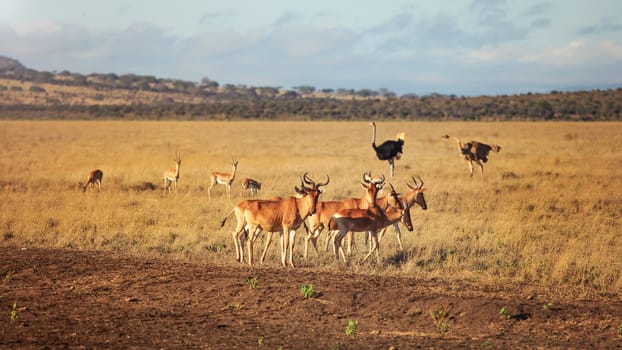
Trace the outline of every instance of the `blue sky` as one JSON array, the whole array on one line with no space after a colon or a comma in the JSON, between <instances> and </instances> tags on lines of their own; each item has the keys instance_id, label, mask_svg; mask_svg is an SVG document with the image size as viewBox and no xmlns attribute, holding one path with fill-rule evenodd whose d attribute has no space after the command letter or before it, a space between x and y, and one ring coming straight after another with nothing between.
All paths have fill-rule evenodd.
<instances>
[{"instance_id":1,"label":"blue sky","mask_svg":"<svg viewBox=\"0 0 622 350\"><path fill-rule=\"evenodd\" d=\"M548 0L356 1L304 1L180 0L176 1L118 0L97 1L79 0L0 0L0 54L20 60L26 66L39 70L88 73L144 74L199 82L204 77L226 84L291 88L300 85L310 85L317 88L376 89L386 88L399 94L411 93L424 94L433 92L458 95L507 94L575 89L609 88L622 86L622 0Z\"/></svg>"}]
</instances>

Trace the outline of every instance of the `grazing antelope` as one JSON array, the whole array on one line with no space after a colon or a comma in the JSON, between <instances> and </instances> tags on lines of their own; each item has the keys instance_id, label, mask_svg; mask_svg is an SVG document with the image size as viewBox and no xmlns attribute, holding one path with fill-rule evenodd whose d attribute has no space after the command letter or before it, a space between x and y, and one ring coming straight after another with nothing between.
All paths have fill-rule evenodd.
<instances>
[{"instance_id":1,"label":"grazing antelope","mask_svg":"<svg viewBox=\"0 0 622 350\"><path fill-rule=\"evenodd\" d=\"M225 185L227 189L228 194L228 198L231 199L231 186L234 180L237 171L238 163L237 159L234 158L232 161L232 173L213 172L210 177L211 182L210 186L208 190L208 195L211 200L211 191L213 187L219 184Z\"/></svg>"},{"instance_id":2,"label":"grazing antelope","mask_svg":"<svg viewBox=\"0 0 622 350\"><path fill-rule=\"evenodd\" d=\"M253 198L256 197L257 193L261 188L261 183L258 181L251 178L244 178L241 185L244 191L248 190Z\"/></svg>"},{"instance_id":3,"label":"grazing antelope","mask_svg":"<svg viewBox=\"0 0 622 350\"><path fill-rule=\"evenodd\" d=\"M394 174L394 164L395 160L399 160L401 158L403 151L403 147L405 139L405 135L403 132L397 135L395 140L388 140L384 142L380 145L376 146L375 142L376 138L376 126L374 121L368 124L371 125L373 130L372 133L372 146L379 160L388 160L390 168L390 174L392 178Z\"/></svg>"},{"instance_id":4,"label":"grazing antelope","mask_svg":"<svg viewBox=\"0 0 622 350\"><path fill-rule=\"evenodd\" d=\"M361 185L366 191L362 198L350 198L338 201L320 201L317 205L315 214L308 217L307 222L307 234L305 237L305 244L303 257L306 259L308 255L308 244L310 240L317 254L320 255L317 247L317 240L323 229L327 227L332 216L339 210L343 208L368 208L373 199L373 191L378 191L383 185L385 180L384 176L372 178L370 172L363 173L363 181Z\"/></svg>"},{"instance_id":5,"label":"grazing antelope","mask_svg":"<svg viewBox=\"0 0 622 350\"><path fill-rule=\"evenodd\" d=\"M176 167L173 169L166 170L163 174L164 191L168 190L169 193L171 193L171 184L176 195L176 190L178 182L180 177L180 173L181 157L178 151L175 160Z\"/></svg>"},{"instance_id":6,"label":"grazing antelope","mask_svg":"<svg viewBox=\"0 0 622 350\"><path fill-rule=\"evenodd\" d=\"M101 187L103 175L103 172L99 169L95 169L90 172L88 178L86 182L83 186L83 192L86 192L87 188L90 186L94 188L95 185L99 186L98 187L98 192L101 192Z\"/></svg>"},{"instance_id":7,"label":"grazing antelope","mask_svg":"<svg viewBox=\"0 0 622 350\"><path fill-rule=\"evenodd\" d=\"M488 156L490 151L499 152L501 149L501 147L495 144L489 145L476 141L472 141L463 145L461 143L459 139L454 137L451 137L457 143L460 153L469 164L470 176L473 177L473 161L479 165L481 172L483 178L484 174L484 167L483 163L486 163L488 160ZM449 135L445 135L441 137L444 138L449 139L450 137Z\"/></svg>"},{"instance_id":8,"label":"grazing antelope","mask_svg":"<svg viewBox=\"0 0 622 350\"><path fill-rule=\"evenodd\" d=\"M390 204L385 211L379 207L375 199L368 209L341 209L335 214L329 223L329 230L340 230L334 241L334 246L336 259L338 260L340 253L344 261L346 261L346 257L340 244L347 233L351 232L370 232L372 240L372 248L363 259L363 262L375 251L377 263L380 263L379 256L379 244L377 232L381 229L400 221L407 227L409 231L413 230L410 214L410 208L405 200L401 202L396 191L390 183L391 188L391 192L390 196L394 199L396 206Z\"/></svg>"},{"instance_id":9,"label":"grazing antelope","mask_svg":"<svg viewBox=\"0 0 622 350\"><path fill-rule=\"evenodd\" d=\"M269 232L280 232L281 236L281 262L285 267L288 262L290 266L294 267L293 258L293 251L295 240L295 232L303 222L305 218L315 212L317 203L321 192L319 187L326 186L329 182L328 174L326 181L322 183L316 183L308 177L306 172L303 178L302 188L294 187L299 197L290 196L285 198L280 201L256 201L250 202L244 211L244 216L245 222L248 227L249 236L246 242L248 250L249 265L253 265L253 244L257 235L263 230ZM244 231L246 226L239 223L235 230L238 237Z\"/></svg>"}]
</instances>

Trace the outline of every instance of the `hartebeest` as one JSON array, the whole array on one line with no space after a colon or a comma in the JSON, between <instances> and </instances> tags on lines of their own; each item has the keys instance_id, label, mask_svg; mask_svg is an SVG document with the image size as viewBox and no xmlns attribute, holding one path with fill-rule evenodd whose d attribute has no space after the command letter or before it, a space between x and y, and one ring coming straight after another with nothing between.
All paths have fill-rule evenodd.
<instances>
[{"instance_id":1,"label":"hartebeest","mask_svg":"<svg viewBox=\"0 0 622 350\"><path fill-rule=\"evenodd\" d=\"M231 186L234 180L237 171L238 163L237 159L234 158L232 161L232 173L213 172L210 176L210 186L208 189L208 196L211 200L211 191L213 187L219 184L225 185L228 193L228 198L231 199Z\"/></svg>"},{"instance_id":2,"label":"hartebeest","mask_svg":"<svg viewBox=\"0 0 622 350\"><path fill-rule=\"evenodd\" d=\"M175 169L171 169L167 170L163 173L163 177L164 191L168 190L169 194L171 191L171 184L176 195L176 190L180 175L181 156L178 151L177 153L175 161L176 166Z\"/></svg>"},{"instance_id":3,"label":"hartebeest","mask_svg":"<svg viewBox=\"0 0 622 350\"><path fill-rule=\"evenodd\" d=\"M103 172L99 169L95 169L90 172L88 178L86 182L83 186L83 192L87 192L86 191L89 186L94 188L95 185L99 186L98 187L98 192L101 192L101 187L103 175Z\"/></svg>"},{"instance_id":4,"label":"hartebeest","mask_svg":"<svg viewBox=\"0 0 622 350\"><path fill-rule=\"evenodd\" d=\"M377 231L398 221L402 221L409 231L413 231L410 215L410 208L405 200L401 202L395 190L391 184L391 196L395 202L396 206L390 203L386 210L381 209L377 204L375 199L368 209L341 209L334 215L329 223L328 228L332 230L340 230L334 241L334 247L336 259L338 260L340 253L344 261L347 261L341 245L341 243L346 234L350 232L370 232L372 240L372 248L363 259L364 262L374 251L376 254L377 263L379 263L379 245Z\"/></svg>"},{"instance_id":5,"label":"hartebeest","mask_svg":"<svg viewBox=\"0 0 622 350\"><path fill-rule=\"evenodd\" d=\"M407 194L399 196L399 201L405 201L408 207L411 207L415 204L419 205L423 210L427 210L427 204L424 195L425 188L423 188L424 183L422 179L419 177L420 184L418 184L416 179L411 176L415 187L408 183L405 184L410 190ZM398 245L399 250L403 250L403 248L399 226L396 221L393 225ZM386 209L388 205L389 196L378 198L377 203L380 208ZM378 232L378 243L382 240L386 231L386 228L383 229Z\"/></svg>"},{"instance_id":6,"label":"hartebeest","mask_svg":"<svg viewBox=\"0 0 622 350\"><path fill-rule=\"evenodd\" d=\"M490 145L486 144L476 141L472 141L462 145L459 139L455 137L450 137L449 135L445 135L441 138L451 138L457 143L460 153L469 164L470 176L473 177L473 161L479 165L481 172L483 178L484 174L484 167L483 163L486 163L488 160L488 156L490 151L499 152L501 149L501 147L495 144Z\"/></svg>"},{"instance_id":7,"label":"hartebeest","mask_svg":"<svg viewBox=\"0 0 622 350\"><path fill-rule=\"evenodd\" d=\"M261 231L274 232L280 232L281 236L281 262L285 267L288 262L290 266L294 267L293 258L293 251L295 240L295 230L299 228L305 218L315 212L318 199L321 193L320 186L326 186L329 182L328 174L326 181L322 183L316 183L308 177L306 172L303 177L304 181L302 188L294 187L300 197L287 197L279 201L254 201L249 203L244 212L244 216L245 222L248 227L249 238L246 241L248 251L249 265L253 265L253 245L255 238ZM245 225L239 226L235 228L238 235L244 231Z\"/></svg>"},{"instance_id":8,"label":"hartebeest","mask_svg":"<svg viewBox=\"0 0 622 350\"><path fill-rule=\"evenodd\" d=\"M241 184L243 190L245 191L249 191L252 198L256 197L258 191L261 190L261 183L258 181L254 179L250 178L244 178Z\"/></svg>"},{"instance_id":9,"label":"hartebeest","mask_svg":"<svg viewBox=\"0 0 622 350\"><path fill-rule=\"evenodd\" d=\"M319 254L317 247L317 240L323 229L328 226L328 223L333 215L339 210L345 208L368 208L373 199L377 195L371 192L378 191L383 185L385 180L384 176L372 178L370 172L363 173L362 187L366 190L365 194L360 198L350 198L338 201L319 201L314 214L308 217L307 221L308 227L308 231L305 237L305 244L303 257L306 259L308 255L308 245L310 240L315 250Z\"/></svg>"},{"instance_id":10,"label":"hartebeest","mask_svg":"<svg viewBox=\"0 0 622 350\"><path fill-rule=\"evenodd\" d=\"M244 216L244 210L248 207L249 203L256 201L263 201L259 199L260 200L251 199L253 200L244 200L238 203L221 222L220 226L223 227L224 225L231 215L235 214L237 221L236 227L244 227L244 231L240 233L236 231L233 232L233 236L234 244L236 251L236 261L244 263L244 254L243 247L248 236L248 228ZM280 197L274 197L267 200L274 201L279 201L283 199Z\"/></svg>"}]
</instances>

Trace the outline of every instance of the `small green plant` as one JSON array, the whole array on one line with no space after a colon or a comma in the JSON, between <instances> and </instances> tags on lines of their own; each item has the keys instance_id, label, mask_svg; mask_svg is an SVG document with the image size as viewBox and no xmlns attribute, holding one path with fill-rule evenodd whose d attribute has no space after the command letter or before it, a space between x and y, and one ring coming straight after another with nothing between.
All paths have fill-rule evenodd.
<instances>
[{"instance_id":1,"label":"small green plant","mask_svg":"<svg viewBox=\"0 0 622 350\"><path fill-rule=\"evenodd\" d=\"M312 284L302 284L300 287L301 293L304 298L311 298L315 296L316 292Z\"/></svg>"},{"instance_id":2,"label":"small green plant","mask_svg":"<svg viewBox=\"0 0 622 350\"><path fill-rule=\"evenodd\" d=\"M412 317L416 317L422 314L423 312L424 311L420 308L416 308L416 309L412 311L411 315Z\"/></svg>"},{"instance_id":3,"label":"small green plant","mask_svg":"<svg viewBox=\"0 0 622 350\"><path fill-rule=\"evenodd\" d=\"M9 272L7 272L4 278L4 281L7 282L11 282L13 280L12 273L10 270Z\"/></svg>"},{"instance_id":4,"label":"small green plant","mask_svg":"<svg viewBox=\"0 0 622 350\"><path fill-rule=\"evenodd\" d=\"M16 303L14 303L12 309L11 313L10 314L11 322L15 322L19 317L19 316Z\"/></svg>"},{"instance_id":5,"label":"small green plant","mask_svg":"<svg viewBox=\"0 0 622 350\"><path fill-rule=\"evenodd\" d=\"M440 334L447 332L449 329L449 325L448 321L449 317L449 310L444 307L437 310L431 310L429 314L435 325Z\"/></svg>"},{"instance_id":6,"label":"small green plant","mask_svg":"<svg viewBox=\"0 0 622 350\"><path fill-rule=\"evenodd\" d=\"M284 346L283 345L279 345L277 348L277 350L284 350Z\"/></svg>"},{"instance_id":7,"label":"small green plant","mask_svg":"<svg viewBox=\"0 0 622 350\"><path fill-rule=\"evenodd\" d=\"M265 337L261 336L257 339L259 340L257 341L259 346L262 346L264 343L264 338Z\"/></svg>"},{"instance_id":8,"label":"small green plant","mask_svg":"<svg viewBox=\"0 0 622 350\"><path fill-rule=\"evenodd\" d=\"M622 336L622 324L620 324L617 329L617 334L620 336Z\"/></svg>"},{"instance_id":9,"label":"small green plant","mask_svg":"<svg viewBox=\"0 0 622 350\"><path fill-rule=\"evenodd\" d=\"M349 319L345 329L345 334L350 336L354 336L356 334L358 327L358 322L355 320Z\"/></svg>"},{"instance_id":10,"label":"small green plant","mask_svg":"<svg viewBox=\"0 0 622 350\"><path fill-rule=\"evenodd\" d=\"M543 308L544 310L548 310L553 309L551 308L555 305L553 303L549 302L545 304L544 303Z\"/></svg>"},{"instance_id":11,"label":"small green plant","mask_svg":"<svg viewBox=\"0 0 622 350\"><path fill-rule=\"evenodd\" d=\"M507 319L509 319L511 318L511 314L507 307L505 306L504 306L500 309L499 313L500 317Z\"/></svg>"},{"instance_id":12,"label":"small green plant","mask_svg":"<svg viewBox=\"0 0 622 350\"><path fill-rule=\"evenodd\" d=\"M249 285L251 289L253 289L257 286L258 282L258 281L257 277L247 277L246 280L247 284Z\"/></svg>"},{"instance_id":13,"label":"small green plant","mask_svg":"<svg viewBox=\"0 0 622 350\"><path fill-rule=\"evenodd\" d=\"M239 310L241 309L242 305L241 303L237 302L230 302L227 307L228 309Z\"/></svg>"}]
</instances>

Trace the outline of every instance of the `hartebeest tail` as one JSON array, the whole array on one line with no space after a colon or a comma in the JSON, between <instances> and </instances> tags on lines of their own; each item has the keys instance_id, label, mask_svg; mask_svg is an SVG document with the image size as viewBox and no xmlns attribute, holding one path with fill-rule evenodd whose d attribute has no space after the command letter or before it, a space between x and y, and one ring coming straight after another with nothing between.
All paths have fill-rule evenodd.
<instances>
[{"instance_id":1,"label":"hartebeest tail","mask_svg":"<svg viewBox=\"0 0 622 350\"><path fill-rule=\"evenodd\" d=\"M83 192L87 192L86 191L89 186L94 187L96 184L98 187L98 191L101 192L101 187L103 175L103 172L99 169L95 169L90 172L88 178L86 182L83 186Z\"/></svg>"},{"instance_id":2,"label":"hartebeest tail","mask_svg":"<svg viewBox=\"0 0 622 350\"><path fill-rule=\"evenodd\" d=\"M482 176L484 176L484 167L483 163L487 163L490 150L497 152L501 151L501 147L495 144L490 145L476 141L472 141L467 143L463 145L458 138L454 137L450 137L449 135L445 135L441 137L447 139L451 138L457 143L460 153L469 164L470 176L473 177L473 162L475 162L480 168Z\"/></svg>"}]
</instances>

